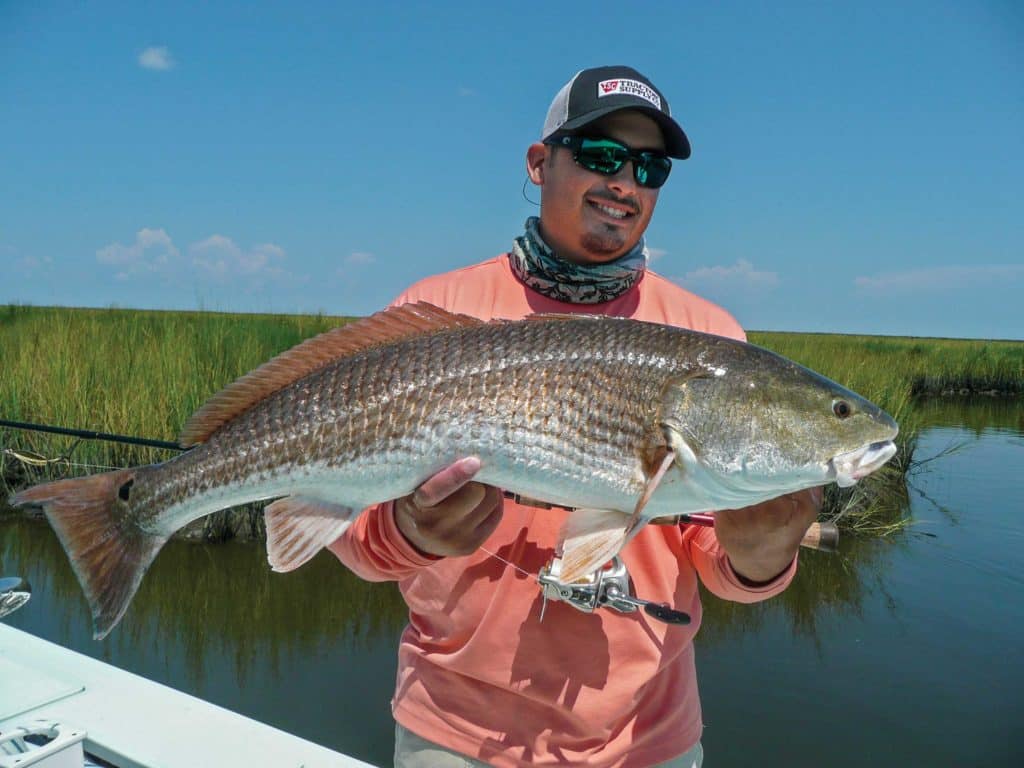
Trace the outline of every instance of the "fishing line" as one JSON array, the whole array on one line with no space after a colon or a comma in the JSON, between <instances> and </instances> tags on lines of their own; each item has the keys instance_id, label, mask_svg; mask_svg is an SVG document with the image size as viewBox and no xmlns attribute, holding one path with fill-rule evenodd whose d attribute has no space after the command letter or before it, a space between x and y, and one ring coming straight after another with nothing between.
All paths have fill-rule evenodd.
<instances>
[{"instance_id":1,"label":"fishing line","mask_svg":"<svg viewBox=\"0 0 1024 768\"><path fill-rule=\"evenodd\" d=\"M123 469L126 467L88 464L73 462L68 462L67 466L71 467L89 469L116 470Z\"/></svg>"},{"instance_id":2,"label":"fishing line","mask_svg":"<svg viewBox=\"0 0 1024 768\"><path fill-rule=\"evenodd\" d=\"M4 448L0 453L29 466L42 467L60 464L65 467L88 469L111 470L121 469L124 467L91 464L71 461L68 456L61 456L54 458L48 458L35 452Z\"/></svg>"},{"instance_id":3,"label":"fishing line","mask_svg":"<svg viewBox=\"0 0 1024 768\"><path fill-rule=\"evenodd\" d=\"M2 453L30 466L41 467L53 464L63 463L67 463L67 457L63 456L55 458L48 458L35 452L25 451L24 452L13 449L3 448Z\"/></svg>"},{"instance_id":4,"label":"fishing line","mask_svg":"<svg viewBox=\"0 0 1024 768\"><path fill-rule=\"evenodd\" d=\"M530 578L536 578L537 574L529 572L512 562L491 551L483 546L479 546L480 550L501 562L511 567L520 573ZM520 517L518 523L521 527L525 522L526 511L520 507L519 513Z\"/></svg>"},{"instance_id":5,"label":"fishing line","mask_svg":"<svg viewBox=\"0 0 1024 768\"><path fill-rule=\"evenodd\" d=\"M479 549L483 552L513 568L528 577L534 578L536 576L497 554L487 549L486 547L480 546Z\"/></svg>"},{"instance_id":6,"label":"fishing line","mask_svg":"<svg viewBox=\"0 0 1024 768\"><path fill-rule=\"evenodd\" d=\"M75 462L70 461L64 457L50 458L45 458L38 454L28 455L12 449L3 449L1 453L30 466L41 467L56 464L60 464L67 467L87 469L112 470L123 469L123 467L91 464Z\"/></svg>"}]
</instances>

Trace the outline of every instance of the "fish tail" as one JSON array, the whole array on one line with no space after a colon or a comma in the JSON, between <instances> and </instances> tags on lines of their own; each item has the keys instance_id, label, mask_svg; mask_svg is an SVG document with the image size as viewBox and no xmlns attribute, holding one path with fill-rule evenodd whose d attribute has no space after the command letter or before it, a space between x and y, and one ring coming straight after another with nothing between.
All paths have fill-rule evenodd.
<instances>
[{"instance_id":1,"label":"fish tail","mask_svg":"<svg viewBox=\"0 0 1024 768\"><path fill-rule=\"evenodd\" d=\"M131 488L137 478L153 470L145 466L38 485L15 494L11 499L11 506L41 506L65 550L90 606L94 622L94 637L98 640L106 636L121 619L149 566L168 537L141 529L137 514L131 514Z\"/></svg>"}]
</instances>

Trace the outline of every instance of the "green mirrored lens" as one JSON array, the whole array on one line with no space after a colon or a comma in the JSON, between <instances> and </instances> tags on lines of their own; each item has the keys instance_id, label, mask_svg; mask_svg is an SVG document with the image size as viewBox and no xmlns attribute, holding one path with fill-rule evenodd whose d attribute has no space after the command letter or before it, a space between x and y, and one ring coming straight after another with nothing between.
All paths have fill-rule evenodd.
<instances>
[{"instance_id":1,"label":"green mirrored lens","mask_svg":"<svg viewBox=\"0 0 1024 768\"><path fill-rule=\"evenodd\" d=\"M657 188L663 185L667 179L671 169L671 160L660 153L644 152L635 153L629 148L615 141L603 139L577 138L574 155L576 162L588 170L605 175L615 175L627 161L633 161L634 177L639 185L651 188Z\"/></svg>"},{"instance_id":2,"label":"green mirrored lens","mask_svg":"<svg viewBox=\"0 0 1024 768\"><path fill-rule=\"evenodd\" d=\"M653 156L648 153L642 153L640 162L634 161L635 175L638 183L645 186L656 188L661 186L666 182L671 170L671 159L658 155ZM642 169L644 178L639 177Z\"/></svg>"},{"instance_id":3,"label":"green mirrored lens","mask_svg":"<svg viewBox=\"0 0 1024 768\"><path fill-rule=\"evenodd\" d=\"M618 144L604 140L595 140L585 139L581 142L576 158L579 163L590 170L609 175L617 173L629 157L628 150Z\"/></svg>"}]
</instances>

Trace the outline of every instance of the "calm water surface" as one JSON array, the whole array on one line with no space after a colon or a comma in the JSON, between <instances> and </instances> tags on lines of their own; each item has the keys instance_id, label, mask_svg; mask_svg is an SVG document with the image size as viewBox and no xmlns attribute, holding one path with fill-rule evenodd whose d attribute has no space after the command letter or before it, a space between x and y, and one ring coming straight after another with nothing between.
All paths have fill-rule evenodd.
<instances>
[{"instance_id":1,"label":"calm water surface","mask_svg":"<svg viewBox=\"0 0 1024 768\"><path fill-rule=\"evenodd\" d=\"M840 555L803 554L797 581L782 597L760 606L737 606L709 598L697 650L706 727L704 741L708 766L872 765L1024 766L1024 657L1024 403L993 400L978 404L928 404L917 459L934 457L910 478L912 529L889 540L844 541ZM0 520L0 575L25 575L35 588L31 603L5 620L17 627L381 766L390 764L393 728L388 705L395 673L395 645L404 622L404 607L392 586L363 584L326 553L292 575L270 575L262 549L248 544L200 545L171 542L158 557L124 620L104 642L92 641L88 609L57 541L46 524L9 518Z\"/></svg>"}]
</instances>

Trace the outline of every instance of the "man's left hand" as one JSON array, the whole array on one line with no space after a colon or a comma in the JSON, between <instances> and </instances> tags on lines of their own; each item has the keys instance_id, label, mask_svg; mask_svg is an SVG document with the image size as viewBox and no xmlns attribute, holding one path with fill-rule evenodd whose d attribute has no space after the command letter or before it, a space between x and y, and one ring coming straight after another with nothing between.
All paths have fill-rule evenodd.
<instances>
[{"instance_id":1,"label":"man's left hand","mask_svg":"<svg viewBox=\"0 0 1024 768\"><path fill-rule=\"evenodd\" d=\"M719 542L728 555L732 568L747 581L764 583L772 580L786 570L795 557L802 539L810 525L816 520L821 507L822 488L815 488L783 496L754 506L736 510L722 510L715 513L715 532Z\"/></svg>"}]
</instances>

